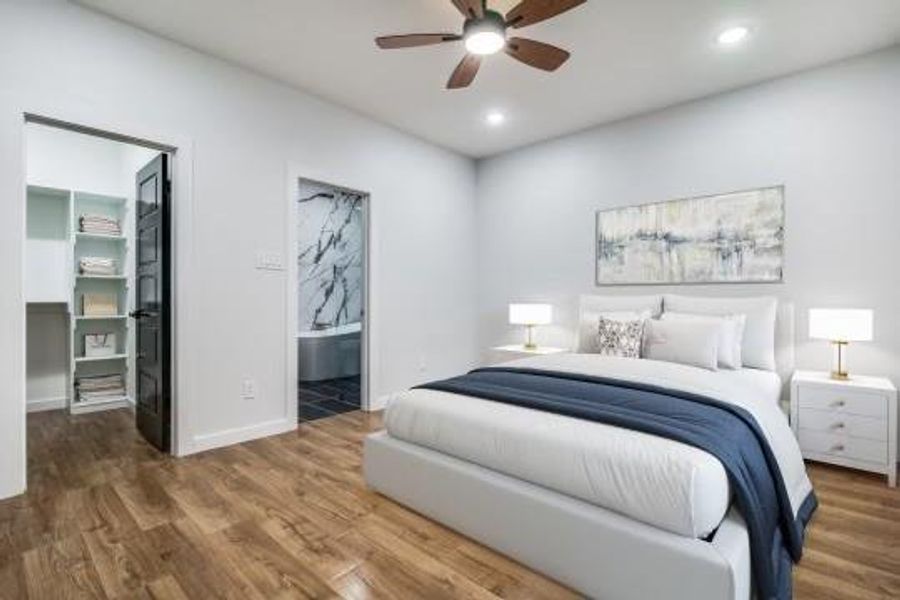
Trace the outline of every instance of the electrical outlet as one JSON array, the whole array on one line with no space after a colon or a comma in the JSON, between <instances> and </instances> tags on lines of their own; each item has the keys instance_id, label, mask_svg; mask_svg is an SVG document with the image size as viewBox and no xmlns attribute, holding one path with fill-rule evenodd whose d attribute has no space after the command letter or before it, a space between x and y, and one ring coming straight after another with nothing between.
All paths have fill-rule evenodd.
<instances>
[{"instance_id":1,"label":"electrical outlet","mask_svg":"<svg viewBox=\"0 0 900 600\"><path fill-rule=\"evenodd\" d=\"M256 389L255 380L248 378L242 379L241 390L241 394L242 398L247 399L251 399L255 398L256 394Z\"/></svg>"}]
</instances>

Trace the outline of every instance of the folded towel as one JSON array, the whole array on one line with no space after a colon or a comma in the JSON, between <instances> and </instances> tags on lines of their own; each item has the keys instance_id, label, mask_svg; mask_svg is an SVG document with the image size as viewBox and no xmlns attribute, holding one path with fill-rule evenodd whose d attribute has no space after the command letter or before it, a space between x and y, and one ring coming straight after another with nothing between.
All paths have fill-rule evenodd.
<instances>
[{"instance_id":1,"label":"folded towel","mask_svg":"<svg viewBox=\"0 0 900 600\"><path fill-rule=\"evenodd\" d=\"M78 401L97 400L108 398L122 397L126 395L126 391L123 377L120 373L111 375L89 376L80 377L77 381L76 385L78 392Z\"/></svg>"},{"instance_id":2,"label":"folded towel","mask_svg":"<svg viewBox=\"0 0 900 600\"><path fill-rule=\"evenodd\" d=\"M117 275L118 261L112 258L98 257L81 257L79 260L79 270L82 274L105 275Z\"/></svg>"},{"instance_id":3,"label":"folded towel","mask_svg":"<svg viewBox=\"0 0 900 600\"><path fill-rule=\"evenodd\" d=\"M80 219L82 222L99 223L113 224L118 225L120 220L104 215L98 215L84 214L86 215L81 215Z\"/></svg>"},{"instance_id":4,"label":"folded towel","mask_svg":"<svg viewBox=\"0 0 900 600\"><path fill-rule=\"evenodd\" d=\"M80 231L86 233L92 233L108 235L121 235L121 225L119 220L105 215L89 215L82 215L79 219L79 223Z\"/></svg>"}]
</instances>

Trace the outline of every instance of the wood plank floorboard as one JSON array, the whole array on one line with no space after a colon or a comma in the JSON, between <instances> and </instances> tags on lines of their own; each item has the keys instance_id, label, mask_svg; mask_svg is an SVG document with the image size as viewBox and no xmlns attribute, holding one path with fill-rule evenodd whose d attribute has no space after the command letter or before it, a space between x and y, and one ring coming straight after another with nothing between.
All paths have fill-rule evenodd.
<instances>
[{"instance_id":1,"label":"wood plank floorboard","mask_svg":"<svg viewBox=\"0 0 900 600\"><path fill-rule=\"evenodd\" d=\"M579 597L565 587L366 488L361 471L361 451L364 435L381 428L381 417L355 411L301 425L299 431L177 460L156 452L137 435L130 410L72 416L60 411L33 414L28 417L28 493L0 503L0 599L90 598L139 599L254 598L440 599L445 598L484 599L491 598L562 599ZM821 504L810 528L804 559L794 571L795 598L803 600L871 599L900 598L900 491L887 488L882 478L813 463L808 467Z\"/></svg>"}]
</instances>

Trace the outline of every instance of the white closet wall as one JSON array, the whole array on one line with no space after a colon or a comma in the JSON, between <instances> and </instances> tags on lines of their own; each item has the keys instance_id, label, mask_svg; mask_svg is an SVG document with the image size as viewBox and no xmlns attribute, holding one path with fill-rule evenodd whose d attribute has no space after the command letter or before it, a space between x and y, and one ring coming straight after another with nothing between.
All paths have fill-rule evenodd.
<instances>
[{"instance_id":1,"label":"white closet wall","mask_svg":"<svg viewBox=\"0 0 900 600\"><path fill-rule=\"evenodd\" d=\"M44 187L87 191L112 196L134 195L132 190L123 187L122 164L123 144L108 140L36 124L28 124L26 128L26 163L27 183Z\"/></svg>"},{"instance_id":2,"label":"white closet wall","mask_svg":"<svg viewBox=\"0 0 900 600\"><path fill-rule=\"evenodd\" d=\"M68 362L68 341L69 322L65 306L61 304L29 304L27 311L27 346L26 367L28 375L27 384L27 400L29 412L65 408L70 394L70 382Z\"/></svg>"}]
</instances>

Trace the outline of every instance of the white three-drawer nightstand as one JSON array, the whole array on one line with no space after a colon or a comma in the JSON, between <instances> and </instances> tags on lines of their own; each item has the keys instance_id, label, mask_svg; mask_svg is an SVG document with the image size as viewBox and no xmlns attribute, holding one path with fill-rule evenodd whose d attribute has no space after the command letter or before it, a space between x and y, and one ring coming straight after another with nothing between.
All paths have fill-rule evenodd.
<instances>
[{"instance_id":1,"label":"white three-drawer nightstand","mask_svg":"<svg viewBox=\"0 0 900 600\"><path fill-rule=\"evenodd\" d=\"M485 358L486 364L493 365L510 361L522 358L545 355L565 353L570 351L562 348L548 347L539 346L534 348L527 348L523 345L508 345L504 346L493 347L489 350Z\"/></svg>"},{"instance_id":2,"label":"white three-drawer nightstand","mask_svg":"<svg viewBox=\"0 0 900 600\"><path fill-rule=\"evenodd\" d=\"M793 376L791 383L791 426L798 440L804 458L869 471L886 474L890 487L896 486L897 440L897 390L888 379L875 377L853 376L848 380L834 380L826 373L797 371Z\"/></svg>"}]
</instances>

